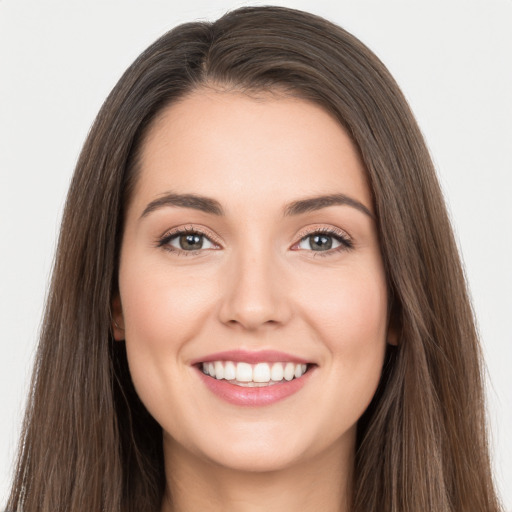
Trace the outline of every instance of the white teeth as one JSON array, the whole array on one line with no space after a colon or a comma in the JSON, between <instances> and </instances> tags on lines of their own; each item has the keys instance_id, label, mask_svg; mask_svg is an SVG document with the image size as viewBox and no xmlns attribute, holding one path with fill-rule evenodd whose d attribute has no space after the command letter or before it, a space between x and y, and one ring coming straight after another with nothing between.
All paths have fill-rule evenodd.
<instances>
[{"instance_id":1,"label":"white teeth","mask_svg":"<svg viewBox=\"0 0 512 512\"><path fill-rule=\"evenodd\" d=\"M236 368L233 362L229 361L225 363L224 370L224 378L227 380L235 380L236 376Z\"/></svg>"},{"instance_id":2,"label":"white teeth","mask_svg":"<svg viewBox=\"0 0 512 512\"><path fill-rule=\"evenodd\" d=\"M272 366L271 375L271 379L274 381L279 381L283 380L284 376L284 369L282 364L280 363L274 363Z\"/></svg>"},{"instance_id":3,"label":"white teeth","mask_svg":"<svg viewBox=\"0 0 512 512\"><path fill-rule=\"evenodd\" d=\"M224 378L224 367L221 361L217 361L214 366L215 368L215 375L216 379L220 380Z\"/></svg>"},{"instance_id":4,"label":"white teeth","mask_svg":"<svg viewBox=\"0 0 512 512\"><path fill-rule=\"evenodd\" d=\"M236 380L240 382L249 382L253 380L253 373L251 365L243 362L239 362L236 366Z\"/></svg>"},{"instance_id":5,"label":"white teeth","mask_svg":"<svg viewBox=\"0 0 512 512\"><path fill-rule=\"evenodd\" d=\"M271 375L270 368L268 363L259 363L254 366L253 372L253 381L259 383L269 382L271 379Z\"/></svg>"},{"instance_id":6,"label":"white teeth","mask_svg":"<svg viewBox=\"0 0 512 512\"><path fill-rule=\"evenodd\" d=\"M286 365L284 369L284 376L285 380L290 381L294 378L295 374L295 366L293 363L289 362L290 363L286 363Z\"/></svg>"},{"instance_id":7,"label":"white teeth","mask_svg":"<svg viewBox=\"0 0 512 512\"><path fill-rule=\"evenodd\" d=\"M307 370L308 366L305 364L297 364L290 362L285 363L281 362L272 363L262 362L252 365L246 362L218 361L212 361L202 364L202 372L218 380L226 379L234 384L248 386L252 387L257 386L272 385L280 382L284 380L290 381L296 378L300 378Z\"/></svg>"}]
</instances>

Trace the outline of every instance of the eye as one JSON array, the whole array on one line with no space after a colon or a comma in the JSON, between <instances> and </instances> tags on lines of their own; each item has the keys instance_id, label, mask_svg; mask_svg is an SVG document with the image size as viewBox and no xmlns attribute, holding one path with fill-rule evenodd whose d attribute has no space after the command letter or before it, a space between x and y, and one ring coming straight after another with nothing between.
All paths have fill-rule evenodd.
<instances>
[{"instance_id":1,"label":"eye","mask_svg":"<svg viewBox=\"0 0 512 512\"><path fill-rule=\"evenodd\" d=\"M302 237L300 241L296 244L295 249L317 252L336 252L340 250L350 249L354 246L347 235L337 231L325 230L313 232L306 236Z\"/></svg>"},{"instance_id":2,"label":"eye","mask_svg":"<svg viewBox=\"0 0 512 512\"><path fill-rule=\"evenodd\" d=\"M178 230L166 235L158 242L158 246L173 252L189 252L189 253L202 250L217 249L218 245L213 242L204 234L195 230L188 229L184 230Z\"/></svg>"}]
</instances>

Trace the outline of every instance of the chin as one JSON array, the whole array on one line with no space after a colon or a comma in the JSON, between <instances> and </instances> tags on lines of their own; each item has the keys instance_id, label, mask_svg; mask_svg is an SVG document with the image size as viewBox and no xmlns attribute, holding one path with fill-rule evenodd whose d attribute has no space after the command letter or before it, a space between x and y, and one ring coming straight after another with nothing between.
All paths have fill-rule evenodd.
<instances>
[{"instance_id":1,"label":"chin","mask_svg":"<svg viewBox=\"0 0 512 512\"><path fill-rule=\"evenodd\" d=\"M266 473L282 471L293 467L303 458L303 454L299 452L288 450L284 451L271 448L264 450L247 447L244 452L235 452L230 450L221 454L212 454L208 457L210 462L217 466L230 470L242 473Z\"/></svg>"},{"instance_id":2,"label":"chin","mask_svg":"<svg viewBox=\"0 0 512 512\"><path fill-rule=\"evenodd\" d=\"M294 426L279 424L267 424L261 423L249 425L241 425L229 428L219 428L217 433L211 431L207 433L203 430L201 440L194 439L182 440L182 447L198 460L207 461L216 467L239 472L265 473L288 470L324 455L328 452L336 451L336 447L349 446L355 441L355 426L336 439L334 432L319 432L302 424L294 422Z\"/></svg>"}]
</instances>

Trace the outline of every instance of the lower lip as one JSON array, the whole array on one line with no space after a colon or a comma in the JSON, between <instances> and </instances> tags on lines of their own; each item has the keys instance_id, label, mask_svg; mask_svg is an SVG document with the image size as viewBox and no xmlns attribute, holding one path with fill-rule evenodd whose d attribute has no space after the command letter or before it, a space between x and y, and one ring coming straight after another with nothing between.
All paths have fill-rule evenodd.
<instances>
[{"instance_id":1,"label":"lower lip","mask_svg":"<svg viewBox=\"0 0 512 512\"><path fill-rule=\"evenodd\" d=\"M313 368L311 368L302 376L289 381L283 381L280 383L267 386L257 387L244 387L229 383L229 381L216 379L206 375L198 368L197 369L200 377L209 390L220 398L229 403L240 406L264 406L273 404L291 396L299 391L307 382L313 372Z\"/></svg>"}]
</instances>

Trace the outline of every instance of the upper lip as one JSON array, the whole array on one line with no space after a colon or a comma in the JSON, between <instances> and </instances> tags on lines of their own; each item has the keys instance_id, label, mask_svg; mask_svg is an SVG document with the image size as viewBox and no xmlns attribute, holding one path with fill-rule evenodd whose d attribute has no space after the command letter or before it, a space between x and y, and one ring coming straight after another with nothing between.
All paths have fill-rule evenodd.
<instances>
[{"instance_id":1,"label":"upper lip","mask_svg":"<svg viewBox=\"0 0 512 512\"><path fill-rule=\"evenodd\" d=\"M206 362L217 361L228 361L253 363L253 364L261 362L293 362L299 364L307 364L312 362L291 354L278 351L270 350L250 351L238 349L239 350L233 350L218 352L206 355L200 358L193 360L191 364L193 365Z\"/></svg>"}]
</instances>

